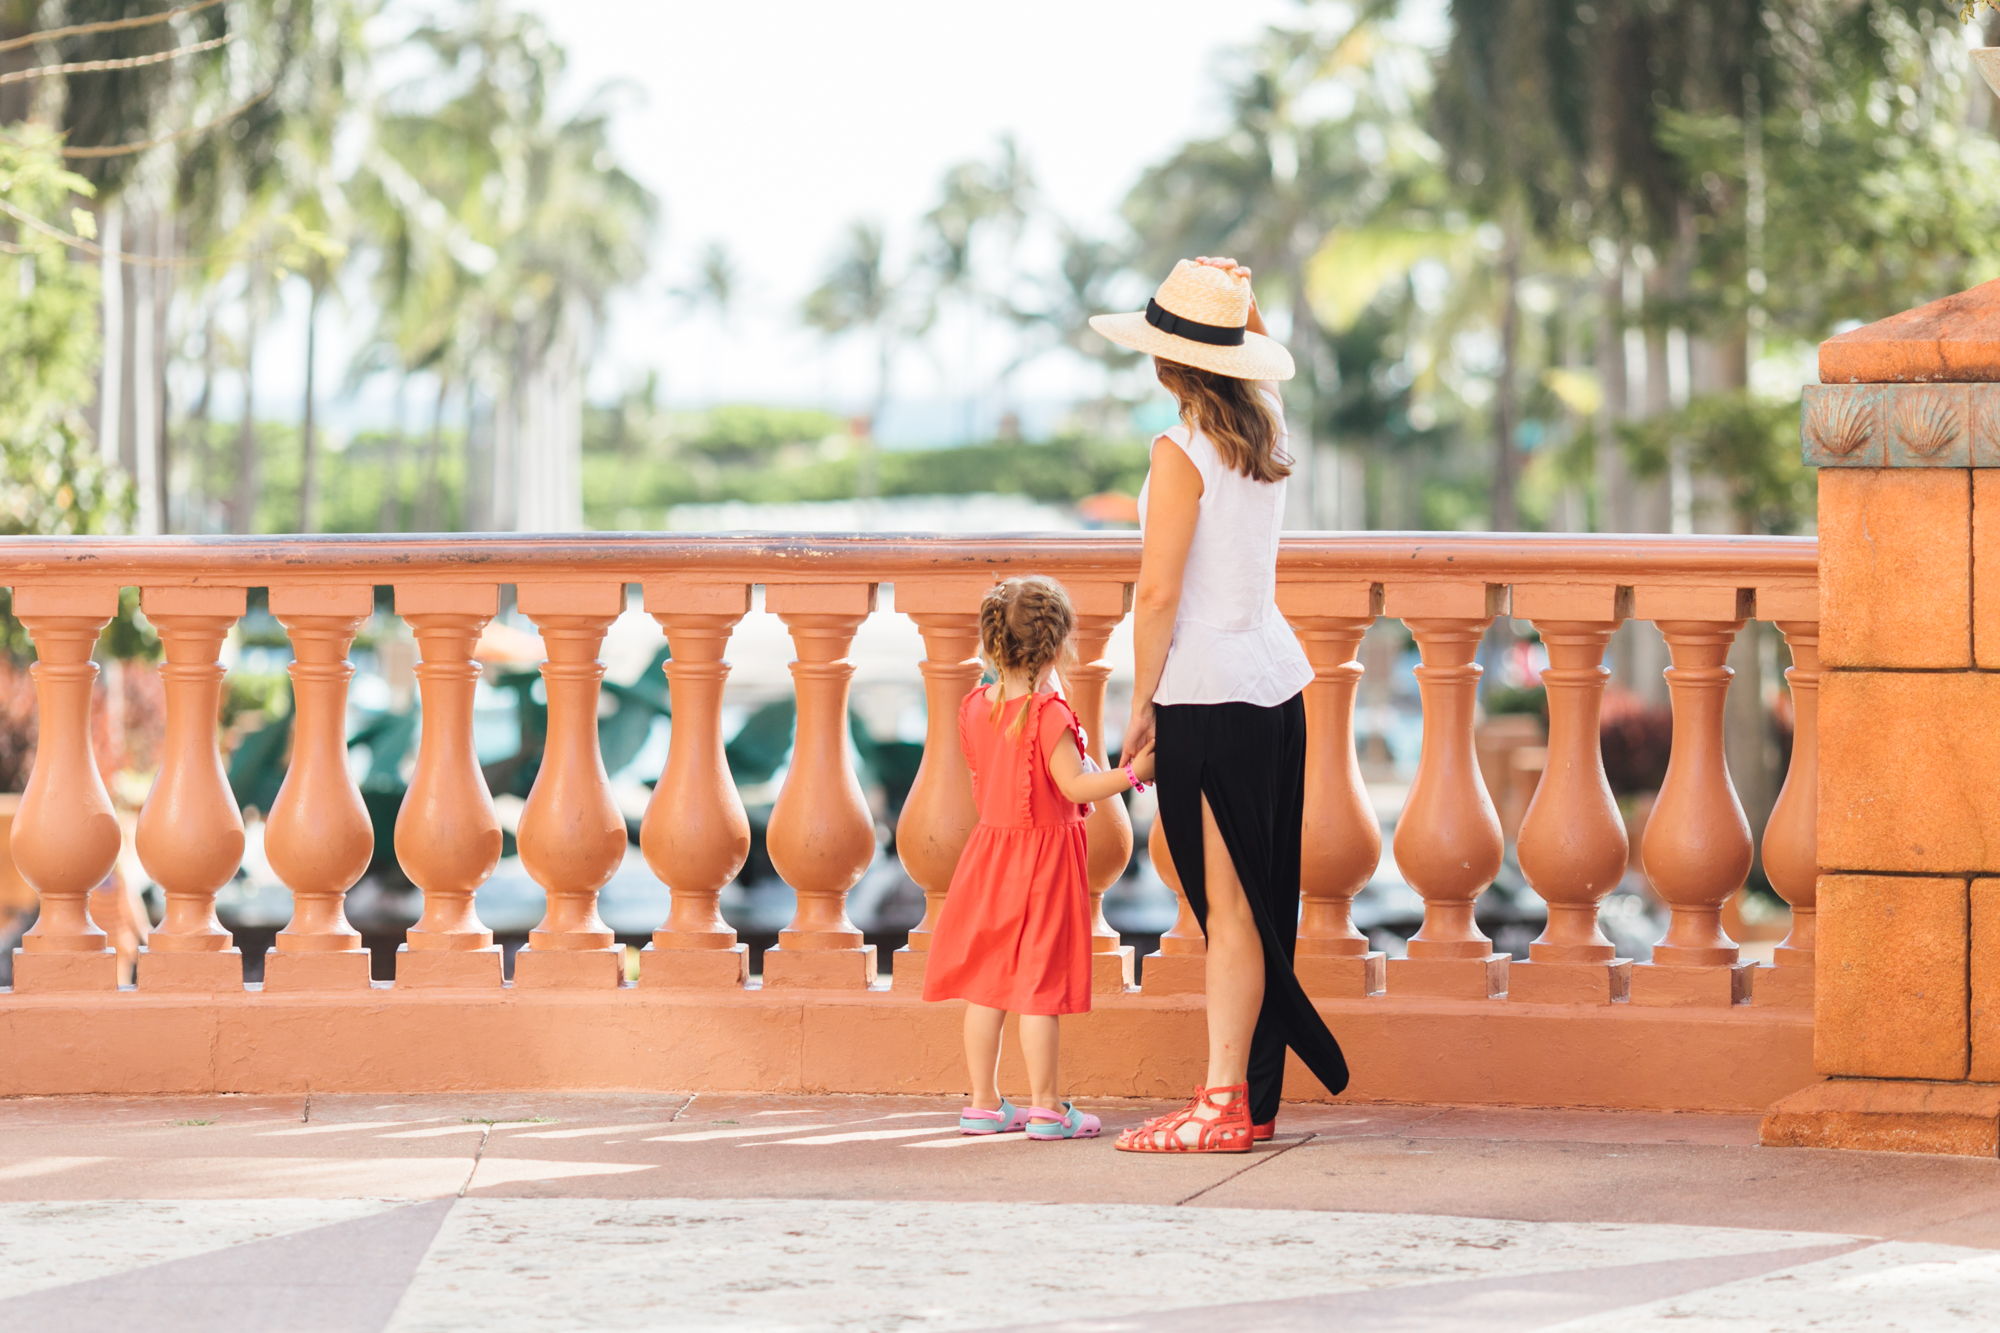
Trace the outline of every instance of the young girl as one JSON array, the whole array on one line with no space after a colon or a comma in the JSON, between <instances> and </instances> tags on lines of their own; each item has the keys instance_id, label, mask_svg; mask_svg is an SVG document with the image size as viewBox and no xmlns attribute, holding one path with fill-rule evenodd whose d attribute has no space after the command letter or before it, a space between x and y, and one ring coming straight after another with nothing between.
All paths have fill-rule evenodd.
<instances>
[{"instance_id":1,"label":"young girl","mask_svg":"<svg viewBox=\"0 0 2000 1333\"><path fill-rule=\"evenodd\" d=\"M983 1135L1022 1130L1037 1140L1098 1136L1101 1122L1058 1097L1059 1015L1090 1011L1090 918L1084 821L1092 802L1143 786L1153 771L1150 745L1117 772L1094 771L1074 712L1049 686L1051 676L1072 657L1073 608L1061 586L1045 577L1016 577L990 589L979 611L982 654L1000 679L967 694L958 717L980 817L963 851L933 935L924 991L925 1000L966 999L964 1038L972 1085L972 1103L959 1118L962 1134ZM1007 1013L1018 1013L1020 1037L1029 1072L1031 1103L1024 1110L1000 1096L997 1084L1002 1025Z\"/></svg>"}]
</instances>

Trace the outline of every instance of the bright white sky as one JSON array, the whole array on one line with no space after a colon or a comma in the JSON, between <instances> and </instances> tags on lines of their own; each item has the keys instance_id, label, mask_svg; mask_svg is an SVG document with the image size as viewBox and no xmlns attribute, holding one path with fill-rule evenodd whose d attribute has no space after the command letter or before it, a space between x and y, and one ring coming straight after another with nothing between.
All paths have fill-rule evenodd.
<instances>
[{"instance_id":1,"label":"bright white sky","mask_svg":"<svg viewBox=\"0 0 2000 1333\"><path fill-rule=\"evenodd\" d=\"M1054 211L1094 232L1112 229L1118 204L1142 169L1191 136L1215 132L1223 123L1217 56L1300 13L1293 0L1011 0L1006 4L946 4L931 0L646 0L529 0L570 55L570 96L616 79L637 91L616 122L620 157L662 199L664 220L653 277L621 305L592 383L598 393L658 367L672 401L732 400L861 403L873 387L872 360L861 343L827 353L795 313L855 217L878 219L905 260L948 166L990 154L1003 131L1016 135ZM744 308L727 331L670 296L711 238L730 247L747 285ZM962 393L967 368L964 334L942 336L949 352L911 352L898 365L899 397ZM1094 382L1054 358L1027 373L1021 391L1065 393ZM996 329L975 346L990 361L1005 352Z\"/></svg>"},{"instance_id":2,"label":"bright white sky","mask_svg":"<svg viewBox=\"0 0 2000 1333\"><path fill-rule=\"evenodd\" d=\"M1229 50L1254 43L1268 26L1302 21L1298 0L1010 0L1006 5L900 0L517 0L540 14L571 59L562 97L574 107L607 82L628 85L614 120L616 149L625 165L660 198L663 217L651 276L617 303L591 373L592 396L607 397L658 369L670 404L743 401L859 408L873 395L874 353L864 337L830 347L800 324L798 309L858 217L886 225L896 263L907 264L947 167L992 155L1003 132L1015 135L1051 210L1088 233L1113 233L1121 200L1143 170L1189 138L1219 132L1227 114L1218 69ZM998 324L970 330L948 317L926 342L898 357L894 396L923 419L890 434L934 435L965 418L946 403L982 389L987 430L999 407L990 385L1014 345ZM324 415L336 435L387 422L391 387L379 380L355 394L340 391L348 360L372 319L357 307L328 313L319 346ZM260 400L272 414L296 416L304 348L301 292L288 291L260 362ZM721 240L734 255L745 289L728 328L674 296L709 241ZM1019 374L1014 391L1031 408L1097 392L1096 372L1054 353Z\"/></svg>"}]
</instances>

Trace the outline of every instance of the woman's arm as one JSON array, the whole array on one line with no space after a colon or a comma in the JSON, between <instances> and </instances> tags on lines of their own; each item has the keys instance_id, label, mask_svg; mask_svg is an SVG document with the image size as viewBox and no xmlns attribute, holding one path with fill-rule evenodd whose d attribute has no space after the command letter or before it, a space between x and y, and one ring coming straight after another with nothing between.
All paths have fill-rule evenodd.
<instances>
[{"instance_id":1,"label":"woman's arm","mask_svg":"<svg viewBox=\"0 0 2000 1333\"><path fill-rule=\"evenodd\" d=\"M1073 735L1066 729L1049 752L1048 772L1064 798L1083 805L1114 796L1129 789L1131 785L1122 769L1093 772L1086 771ZM1135 773L1143 781L1151 778L1153 771L1153 755L1150 746L1133 754L1129 762Z\"/></svg>"},{"instance_id":2,"label":"woman's arm","mask_svg":"<svg viewBox=\"0 0 2000 1333\"><path fill-rule=\"evenodd\" d=\"M1220 268L1240 278L1247 284L1251 281L1252 271L1246 266L1237 264L1233 258L1213 257L1197 257L1197 263ZM1269 337L1268 330L1263 320L1252 288L1248 313L1245 327L1248 332ZM1276 381L1256 381L1257 387L1282 398Z\"/></svg>"},{"instance_id":3,"label":"woman's arm","mask_svg":"<svg viewBox=\"0 0 2000 1333\"><path fill-rule=\"evenodd\" d=\"M1152 742L1154 697L1172 639L1188 554L1193 538L1203 484L1199 471L1179 446L1163 434L1154 442L1141 563L1134 606L1135 676L1132 715L1122 752L1134 755Z\"/></svg>"}]
</instances>

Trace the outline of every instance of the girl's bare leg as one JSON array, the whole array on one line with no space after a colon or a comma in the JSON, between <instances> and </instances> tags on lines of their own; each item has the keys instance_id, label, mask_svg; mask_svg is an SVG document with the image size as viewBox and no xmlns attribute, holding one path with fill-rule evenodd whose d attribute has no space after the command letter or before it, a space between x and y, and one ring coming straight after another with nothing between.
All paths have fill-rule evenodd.
<instances>
[{"instance_id":1,"label":"girl's bare leg","mask_svg":"<svg viewBox=\"0 0 2000 1333\"><path fill-rule=\"evenodd\" d=\"M998 1110L1002 1101L997 1085L997 1073L1005 1011L969 1003L966 1008L963 1033L971 1085L971 1105L979 1109Z\"/></svg>"},{"instance_id":2,"label":"girl's bare leg","mask_svg":"<svg viewBox=\"0 0 2000 1333\"><path fill-rule=\"evenodd\" d=\"M1019 1022L1019 1033L1028 1070L1033 1106L1049 1109L1058 1108L1059 1030L1059 1018L1047 1015L1021 1015ZM1035 1123L1054 1123L1053 1118L1033 1117Z\"/></svg>"},{"instance_id":3,"label":"girl's bare leg","mask_svg":"<svg viewBox=\"0 0 2000 1333\"><path fill-rule=\"evenodd\" d=\"M1208 899L1206 981L1208 1045L1207 1086L1213 1089L1245 1083L1251 1042L1263 1002L1265 975L1261 938L1244 890L1205 795L1202 801L1205 874Z\"/></svg>"}]
</instances>

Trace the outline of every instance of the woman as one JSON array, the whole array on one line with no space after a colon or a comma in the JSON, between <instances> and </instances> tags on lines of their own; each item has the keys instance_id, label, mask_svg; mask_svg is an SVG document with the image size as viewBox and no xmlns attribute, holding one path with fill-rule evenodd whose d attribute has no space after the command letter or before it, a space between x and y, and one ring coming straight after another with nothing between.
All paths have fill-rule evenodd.
<instances>
[{"instance_id":1,"label":"woman","mask_svg":"<svg viewBox=\"0 0 2000 1333\"><path fill-rule=\"evenodd\" d=\"M1245 1152L1274 1131L1287 1046L1335 1094L1349 1081L1344 1057L1291 970L1298 921L1305 734L1302 690L1314 673L1274 603L1276 560L1289 466L1280 398L1270 383L1293 375L1291 356L1265 333L1245 269L1227 258L1178 263L1143 314L1093 317L1091 326L1113 342L1154 355L1157 378L1179 401L1182 424L1154 440L1150 472L1140 499L1143 545L1135 613L1136 683L1125 754L1154 741L1160 817L1174 866L1208 940L1206 983L1209 1048L1206 1082L1186 1108L1122 1133L1116 1147L1140 1152Z\"/></svg>"}]
</instances>

